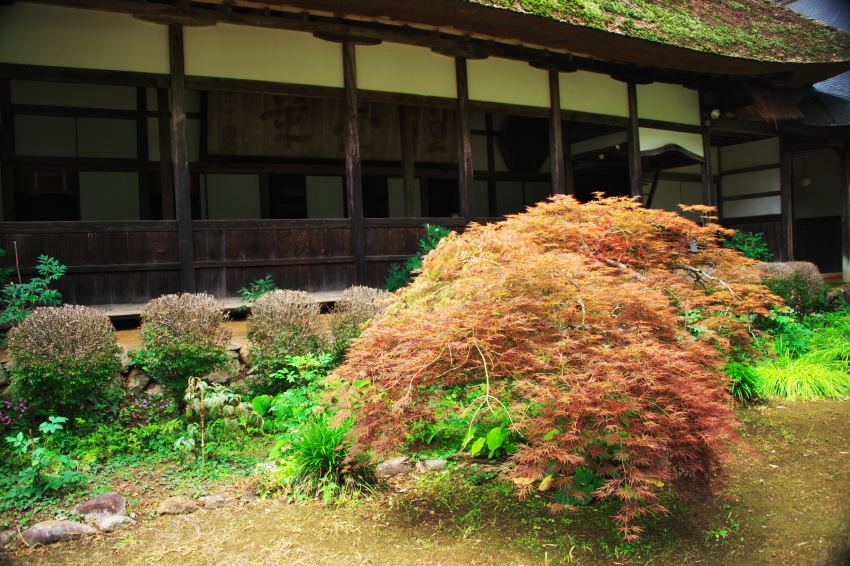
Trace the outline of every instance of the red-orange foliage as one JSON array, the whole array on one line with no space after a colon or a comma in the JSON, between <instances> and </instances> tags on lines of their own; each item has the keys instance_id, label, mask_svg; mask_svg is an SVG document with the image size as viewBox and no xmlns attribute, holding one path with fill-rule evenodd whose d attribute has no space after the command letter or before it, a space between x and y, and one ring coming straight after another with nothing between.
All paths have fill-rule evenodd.
<instances>
[{"instance_id":1,"label":"red-orange foliage","mask_svg":"<svg viewBox=\"0 0 850 566\"><path fill-rule=\"evenodd\" d=\"M415 422L435 420L434 405L451 386L487 384L487 392L509 408L515 427L525 440L504 470L506 477L516 479L522 495L527 495L545 475L555 475L555 487L568 487L578 465L593 469L607 479L597 496L613 495L624 502L616 519L625 538L634 539L641 530L632 520L651 511L666 511L658 502L658 487L666 483L684 493L709 492L736 426L720 349L747 346L750 340L749 316L781 301L760 284L754 261L716 243L720 227L699 225L676 214L644 207L626 198L605 198L582 205L570 197L556 197L499 224L470 226L463 235L452 235L426 257L420 277L398 293L395 304L366 330L334 377L340 381L340 404L357 418L353 433L358 447L389 455L401 447ZM700 332L687 332L681 312L698 313ZM353 385L365 380L372 384L364 389Z\"/></svg>"}]
</instances>

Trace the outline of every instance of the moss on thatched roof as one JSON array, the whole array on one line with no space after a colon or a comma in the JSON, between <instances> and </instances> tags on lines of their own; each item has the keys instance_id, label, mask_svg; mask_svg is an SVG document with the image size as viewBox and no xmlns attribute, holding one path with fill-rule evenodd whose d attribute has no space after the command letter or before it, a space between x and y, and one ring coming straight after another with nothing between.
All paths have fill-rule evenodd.
<instances>
[{"instance_id":1,"label":"moss on thatched roof","mask_svg":"<svg viewBox=\"0 0 850 566\"><path fill-rule=\"evenodd\" d=\"M527 13L576 25L701 51L751 59L782 62L825 62L850 60L850 35L778 5L771 0L465 0L477 4Z\"/></svg>"}]
</instances>

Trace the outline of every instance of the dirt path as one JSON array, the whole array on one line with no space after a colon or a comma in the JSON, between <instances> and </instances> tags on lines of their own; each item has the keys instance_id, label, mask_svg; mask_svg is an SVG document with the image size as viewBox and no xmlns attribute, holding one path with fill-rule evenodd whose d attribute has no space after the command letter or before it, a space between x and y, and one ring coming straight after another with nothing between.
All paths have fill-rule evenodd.
<instances>
[{"instance_id":1,"label":"dirt path","mask_svg":"<svg viewBox=\"0 0 850 566\"><path fill-rule=\"evenodd\" d=\"M115 534L17 552L8 558L13 565L234 565L302 565L542 566L552 564L612 565L619 564L750 566L760 565L850 566L850 401L786 403L741 412L752 453L743 452L731 470L730 501L674 503L670 515L650 522L642 543L625 546L607 524L612 507L599 504L551 518L539 502L518 503L510 497L475 499L476 488L466 483L437 493L399 485L369 500L341 507L288 504L279 498L179 517L150 517L133 529Z\"/></svg>"}]
</instances>

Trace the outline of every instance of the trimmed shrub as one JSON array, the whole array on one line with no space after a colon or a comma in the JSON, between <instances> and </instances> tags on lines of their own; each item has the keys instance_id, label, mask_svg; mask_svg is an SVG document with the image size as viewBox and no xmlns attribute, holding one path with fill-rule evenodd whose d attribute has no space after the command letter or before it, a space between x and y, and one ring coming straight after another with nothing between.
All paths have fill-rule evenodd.
<instances>
[{"instance_id":1,"label":"trimmed shrub","mask_svg":"<svg viewBox=\"0 0 850 566\"><path fill-rule=\"evenodd\" d=\"M770 307L782 301L761 284L755 261L720 245L719 238L729 232L715 224L700 225L671 212L645 208L629 198L600 198L583 205L570 196L559 196L495 225L472 225L461 235L451 235L423 260L422 272L353 346L344 363L332 374L341 420L353 416L354 452L372 451L378 457L398 453L418 426L433 424L440 416L441 401L453 394L474 396L468 409L473 426L481 412L503 407L511 430L524 440L503 470L525 498L544 486L555 491L552 510L564 509L580 496L588 477L602 479L592 492L594 497L616 496L622 504L616 520L625 539L634 540L642 532L636 521L650 512L665 512L658 493L662 484L682 494L711 494L738 427L724 367L726 351L753 351L752 314L770 315Z\"/></svg>"},{"instance_id":2,"label":"trimmed shrub","mask_svg":"<svg viewBox=\"0 0 850 566\"><path fill-rule=\"evenodd\" d=\"M251 343L250 358L253 376L261 381L267 379L276 372L285 370L290 367L289 357L320 353L328 349L328 330L321 319L319 302L306 291L278 290L263 295L257 299L253 306L251 315L248 319L248 338Z\"/></svg>"},{"instance_id":3,"label":"trimmed shrub","mask_svg":"<svg viewBox=\"0 0 850 566\"><path fill-rule=\"evenodd\" d=\"M362 286L354 286L343 291L340 299L334 306L330 319L330 328L333 342L332 347L334 357L337 362L341 361L348 350L353 340L360 336L368 323L385 309L392 295L388 291Z\"/></svg>"},{"instance_id":4,"label":"trimmed shrub","mask_svg":"<svg viewBox=\"0 0 850 566\"><path fill-rule=\"evenodd\" d=\"M12 382L17 396L28 401L33 412L40 415L55 414L73 417L84 405L94 403L103 398L107 388L120 369L115 331L107 315L89 307L65 305L60 307L40 307L9 331L9 355L13 362Z\"/></svg>"},{"instance_id":5,"label":"trimmed shrub","mask_svg":"<svg viewBox=\"0 0 850 566\"><path fill-rule=\"evenodd\" d=\"M162 296L149 302L142 316L143 322L140 333L143 349L136 361L141 363L152 378L168 389L178 404L182 407L183 397L190 377L201 377L222 368L228 359L227 347L232 333L225 323L227 319L219 304L210 294L186 294Z\"/></svg>"},{"instance_id":6,"label":"trimmed shrub","mask_svg":"<svg viewBox=\"0 0 850 566\"><path fill-rule=\"evenodd\" d=\"M817 267L813 263L805 262L777 262L760 264L758 268L766 274L763 278L764 284L776 294L782 297L788 306L801 316L815 312L830 310L830 300L829 295L831 287L823 279Z\"/></svg>"}]
</instances>

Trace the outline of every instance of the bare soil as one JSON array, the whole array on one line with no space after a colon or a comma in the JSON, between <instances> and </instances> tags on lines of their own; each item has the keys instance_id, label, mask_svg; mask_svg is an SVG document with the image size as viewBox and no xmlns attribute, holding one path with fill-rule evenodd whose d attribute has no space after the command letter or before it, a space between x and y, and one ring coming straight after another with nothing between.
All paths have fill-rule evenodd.
<instances>
[{"instance_id":1,"label":"bare soil","mask_svg":"<svg viewBox=\"0 0 850 566\"><path fill-rule=\"evenodd\" d=\"M739 451L737 463L731 465L728 497L707 501L682 501L671 496L665 500L672 513L649 520L643 540L636 544L622 544L609 521L614 505L602 502L554 517L547 515L544 496L521 503L488 484L477 486L453 476L444 476L457 485L443 483L440 490L411 478L386 484L371 497L341 506L325 506L319 503L291 504L282 499L269 499L183 516L156 516L151 511L169 489L150 489L157 478L142 471L119 479L114 486L131 495L130 511L136 511L139 525L122 532L30 549L18 547L0 559L12 565L265 565L315 565L532 566L553 564L678 566L685 564L736 566L773 565L818 566L850 566L850 403L846 401L788 402L742 410L743 433L751 448ZM229 486L237 494L244 486Z\"/></svg>"}]
</instances>

